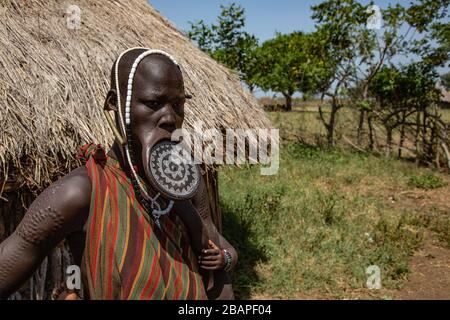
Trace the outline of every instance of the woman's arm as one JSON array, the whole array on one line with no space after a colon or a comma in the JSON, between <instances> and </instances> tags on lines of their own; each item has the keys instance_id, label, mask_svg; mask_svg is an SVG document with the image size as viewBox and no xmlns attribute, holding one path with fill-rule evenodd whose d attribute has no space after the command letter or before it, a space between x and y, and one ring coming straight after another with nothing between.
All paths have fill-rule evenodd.
<instances>
[{"instance_id":1,"label":"woman's arm","mask_svg":"<svg viewBox=\"0 0 450 320\"><path fill-rule=\"evenodd\" d=\"M174 205L174 209L179 218L180 218L186 227L190 238L191 246L195 254L198 256L200 255L203 249L208 247L209 234L207 229L203 222L203 221L195 207L194 207L190 201L175 201Z\"/></svg>"},{"instance_id":2,"label":"woman's arm","mask_svg":"<svg viewBox=\"0 0 450 320\"><path fill-rule=\"evenodd\" d=\"M0 244L0 299L6 299L26 282L53 248L57 244L69 234L74 231L82 229L89 213L90 193L90 182L88 177L79 176L80 170L74 172L54 183L41 194L32 204L14 233Z\"/></svg>"}]
</instances>

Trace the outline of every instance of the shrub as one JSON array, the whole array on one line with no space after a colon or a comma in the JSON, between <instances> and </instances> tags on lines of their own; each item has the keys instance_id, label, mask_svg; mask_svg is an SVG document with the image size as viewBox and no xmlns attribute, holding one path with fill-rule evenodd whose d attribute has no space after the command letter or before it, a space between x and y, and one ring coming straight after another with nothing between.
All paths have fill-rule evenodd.
<instances>
[{"instance_id":1,"label":"shrub","mask_svg":"<svg viewBox=\"0 0 450 320\"><path fill-rule=\"evenodd\" d=\"M447 181L446 183L440 176L437 176L431 173L426 173L424 174L419 176L415 175L411 176L409 180L409 184L418 188L425 189L434 189L442 187L447 185Z\"/></svg>"}]
</instances>

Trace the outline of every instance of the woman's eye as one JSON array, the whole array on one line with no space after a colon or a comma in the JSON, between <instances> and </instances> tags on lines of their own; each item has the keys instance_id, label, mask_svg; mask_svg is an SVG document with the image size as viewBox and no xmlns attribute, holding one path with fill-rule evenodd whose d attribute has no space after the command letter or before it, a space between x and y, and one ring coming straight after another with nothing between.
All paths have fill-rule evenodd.
<instances>
[{"instance_id":1,"label":"woman's eye","mask_svg":"<svg viewBox=\"0 0 450 320\"><path fill-rule=\"evenodd\" d=\"M147 105L148 106L152 108L155 108L159 106L159 102L157 101L150 101L146 103Z\"/></svg>"}]
</instances>

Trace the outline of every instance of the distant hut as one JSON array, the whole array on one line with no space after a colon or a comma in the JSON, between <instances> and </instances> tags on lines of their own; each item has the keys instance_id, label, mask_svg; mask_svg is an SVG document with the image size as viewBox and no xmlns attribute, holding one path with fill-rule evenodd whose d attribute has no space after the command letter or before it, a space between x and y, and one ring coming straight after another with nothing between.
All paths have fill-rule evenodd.
<instances>
[{"instance_id":1,"label":"distant hut","mask_svg":"<svg viewBox=\"0 0 450 320\"><path fill-rule=\"evenodd\" d=\"M75 6L70 6L70 1L17 0L0 2L0 230L0 241L10 234L21 219L25 210L40 191L73 168L79 165L73 156L77 148L87 142L94 142L109 146L114 139L102 114L103 99L109 87L109 72L114 60L120 52L129 47L140 46L162 49L172 53L181 64L185 78L187 92L194 96L186 105L186 126L190 127L199 118L208 128L268 128L270 124L254 97L244 89L236 75L201 51L188 39L144 0L103 0L99 1L77 0ZM49 299L51 292L62 280L64 266L70 263L67 251L61 246L45 261L27 288L22 291L22 298ZM216 223L220 226L220 217L217 200L215 196ZM216 195L217 181L213 178L210 186L212 194Z\"/></svg>"}]
</instances>

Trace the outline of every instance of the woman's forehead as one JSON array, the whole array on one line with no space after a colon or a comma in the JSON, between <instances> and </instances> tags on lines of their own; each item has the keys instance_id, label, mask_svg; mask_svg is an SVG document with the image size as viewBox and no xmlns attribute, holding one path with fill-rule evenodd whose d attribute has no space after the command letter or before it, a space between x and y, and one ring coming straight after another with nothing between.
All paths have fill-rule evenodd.
<instances>
[{"instance_id":1,"label":"woman's forehead","mask_svg":"<svg viewBox=\"0 0 450 320\"><path fill-rule=\"evenodd\" d=\"M134 88L138 90L163 94L168 90L184 90L182 74L178 67L168 58L163 59L155 55L155 57L149 56L148 59L144 59L139 65L135 77L134 84Z\"/></svg>"}]
</instances>

